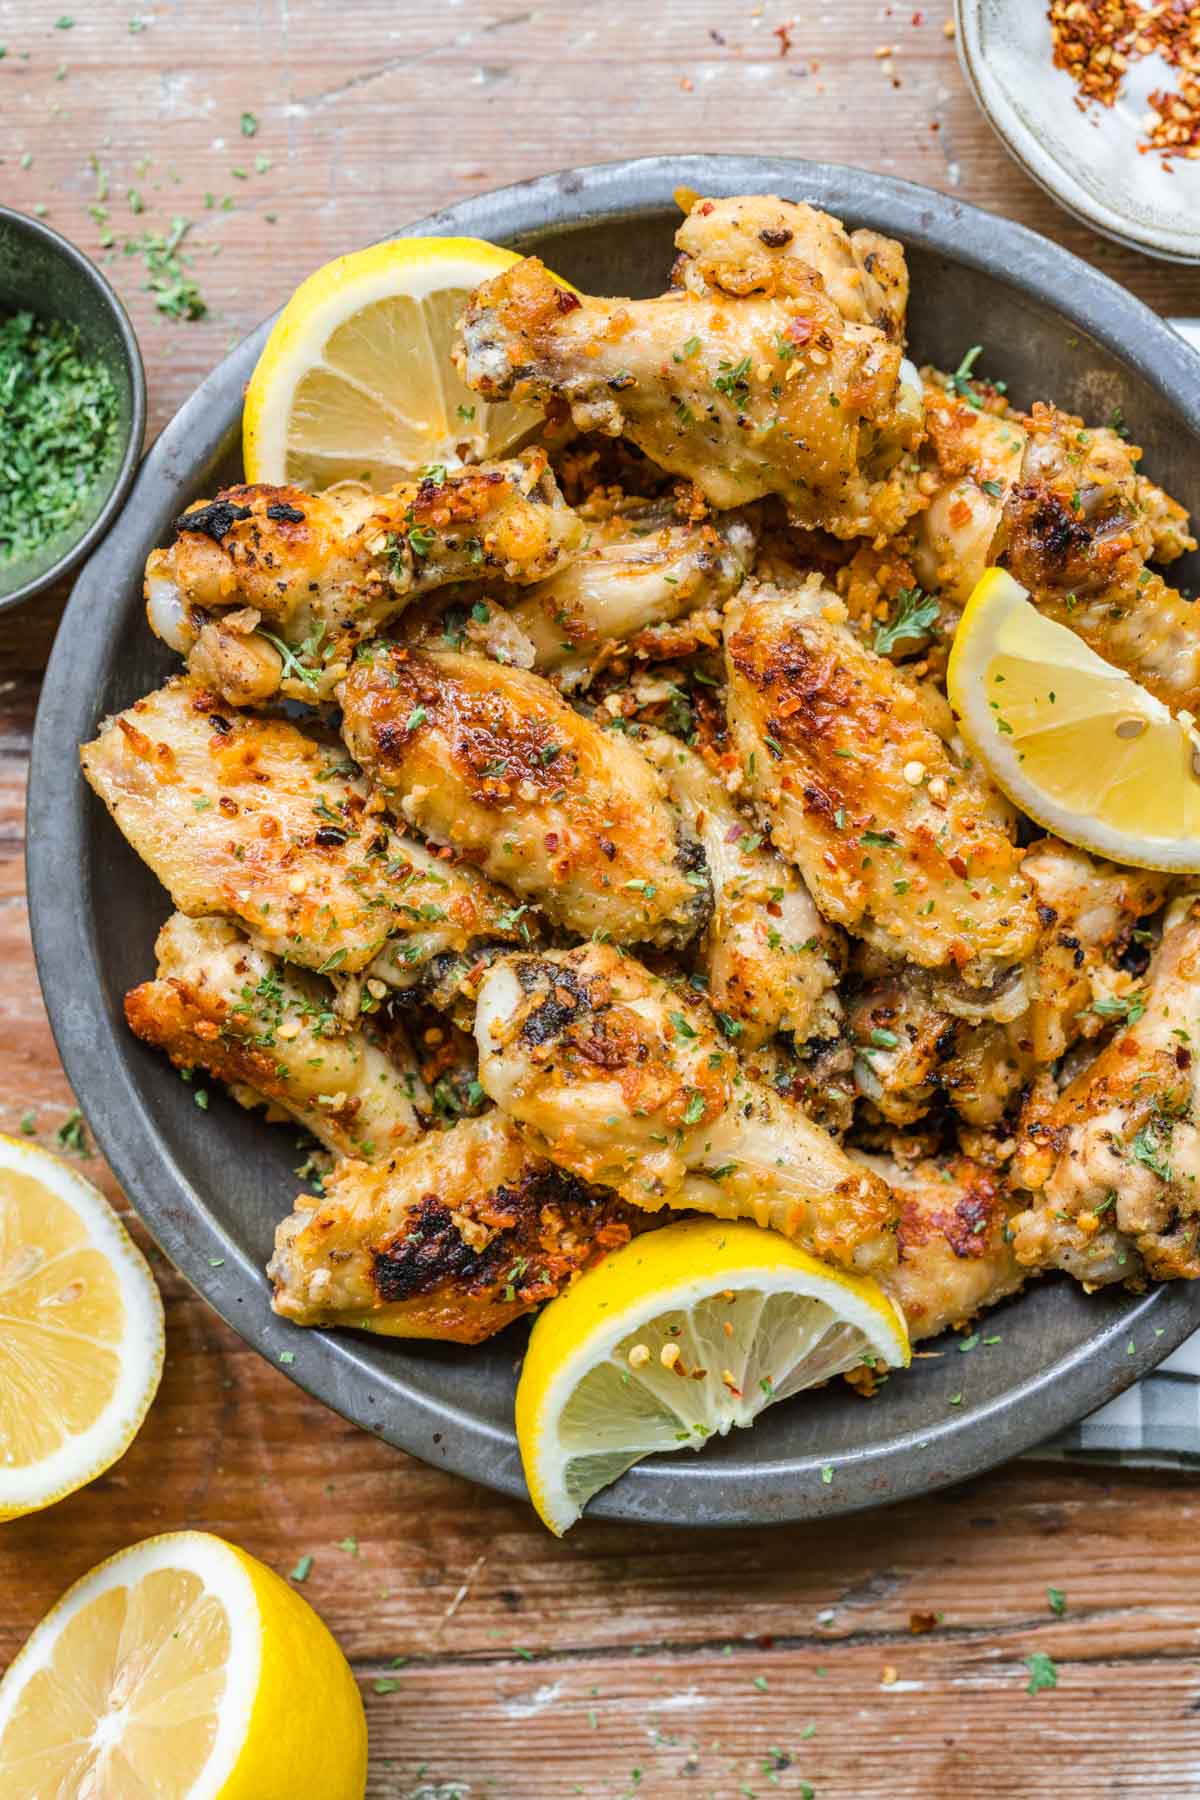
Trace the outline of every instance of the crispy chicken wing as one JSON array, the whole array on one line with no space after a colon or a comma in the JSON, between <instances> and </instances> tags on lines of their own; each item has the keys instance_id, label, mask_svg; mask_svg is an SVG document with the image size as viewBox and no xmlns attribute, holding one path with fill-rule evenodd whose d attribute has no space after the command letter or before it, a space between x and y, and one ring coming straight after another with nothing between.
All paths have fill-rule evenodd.
<instances>
[{"instance_id":1,"label":"crispy chicken wing","mask_svg":"<svg viewBox=\"0 0 1200 1800\"><path fill-rule=\"evenodd\" d=\"M276 1250L268 1271L275 1284L274 1310L301 1325L359 1327L382 1335L478 1343L559 1292L577 1273L626 1241L646 1217L611 1194L590 1188L527 1148L518 1131L498 1112L434 1133L385 1162L345 1161L327 1179L322 1200L303 1195L276 1232Z\"/></svg>"},{"instance_id":2,"label":"crispy chicken wing","mask_svg":"<svg viewBox=\"0 0 1200 1800\"><path fill-rule=\"evenodd\" d=\"M534 666L567 689L583 682L607 646L624 644L641 631L673 620L702 606L718 605L735 592L753 562L756 528L744 513L733 513L701 525L679 520L672 502L638 503L588 527L584 544L577 556L558 573L528 590L510 608L511 619L534 645Z\"/></svg>"},{"instance_id":3,"label":"crispy chicken wing","mask_svg":"<svg viewBox=\"0 0 1200 1800\"><path fill-rule=\"evenodd\" d=\"M934 976L911 965L896 964L875 974L847 1002L847 1026L854 1048L854 1079L859 1093L889 1122L905 1128L918 1122L943 1095L969 1124L994 1126L1031 1075L1030 1058L1013 1026L988 1018L967 1019L948 1011Z\"/></svg>"},{"instance_id":4,"label":"crispy chicken wing","mask_svg":"<svg viewBox=\"0 0 1200 1800\"><path fill-rule=\"evenodd\" d=\"M577 427L630 437L659 467L691 479L713 505L725 510L774 493L784 498L796 522L846 536L897 528L921 501L910 483L890 479L906 453L915 449L923 430L918 386L903 368L901 348L872 326L846 322L817 271L792 262L787 294L739 296L701 284L650 300L612 300L578 296L561 288L536 259L526 259L478 289L462 318L458 365L468 383L489 398L521 394L568 405Z\"/></svg>"},{"instance_id":5,"label":"crispy chicken wing","mask_svg":"<svg viewBox=\"0 0 1200 1800\"><path fill-rule=\"evenodd\" d=\"M1197 1046L1200 1042L1200 899L1189 897L1174 903L1142 992L1127 1014L1128 1022L1086 1068L1048 1105L1040 1094L1026 1112L1023 1145L1014 1166L1017 1183L1033 1197L1014 1222L1014 1248L1024 1266L1064 1268L1089 1285L1146 1274L1156 1279L1200 1277L1200 1122L1197 1118Z\"/></svg>"},{"instance_id":6,"label":"crispy chicken wing","mask_svg":"<svg viewBox=\"0 0 1200 1800\"><path fill-rule=\"evenodd\" d=\"M1200 635L1193 605L1146 567L1147 560L1180 542L1190 548L1191 538L1180 539L1176 527L1186 528L1186 514L1168 523L1159 505L1144 505L1154 491L1136 475L1137 450L1106 428L1084 429L1081 420L1038 403L1028 419L1029 440L1020 481L1008 496L995 548L1000 559L1029 590L1040 610L1070 626L1102 657L1127 671L1168 705L1193 709L1200 705Z\"/></svg>"},{"instance_id":7,"label":"crispy chicken wing","mask_svg":"<svg viewBox=\"0 0 1200 1800\"><path fill-rule=\"evenodd\" d=\"M556 924L583 937L602 930L619 943L685 943L702 925L710 899L702 849L680 833L657 775L626 737L604 730L572 709L543 677L467 654L379 647L369 660L360 660L340 690L346 743L397 812L433 841L459 849Z\"/></svg>"},{"instance_id":8,"label":"crispy chicken wing","mask_svg":"<svg viewBox=\"0 0 1200 1800\"><path fill-rule=\"evenodd\" d=\"M156 943L158 977L130 991L125 1000L126 1019L137 1036L166 1051L177 1068L205 1070L228 1085L242 1105L264 1105L299 1122L334 1154L374 1160L388 1157L420 1135L414 1100L419 1085L413 1061L396 1027L385 1034L371 1023L347 1029L337 1017L330 987L252 946L230 923L215 919L192 920L177 912L163 926Z\"/></svg>"},{"instance_id":9,"label":"crispy chicken wing","mask_svg":"<svg viewBox=\"0 0 1200 1800\"><path fill-rule=\"evenodd\" d=\"M926 440L921 459L933 466L937 480L929 505L915 520L915 566L923 587L962 608L991 561L1006 497L1020 477L1028 441L1027 433L1017 418L976 406L938 379L927 379L925 387Z\"/></svg>"},{"instance_id":10,"label":"crispy chicken wing","mask_svg":"<svg viewBox=\"0 0 1200 1800\"><path fill-rule=\"evenodd\" d=\"M869 951L858 959L867 980L848 1005L848 1024L856 1046L855 1074L859 1090L893 1124L912 1125L943 1092L963 1118L973 1125L995 1125L1015 1096L1081 1037L1096 1037L1127 1004L1122 996L1136 984L1118 965L1139 919L1157 909L1166 894L1168 878L1155 872L1120 868L1049 837L1029 847L1021 866L1037 901L1041 937L1026 985L1012 990L1007 1017L983 1017L946 1006L950 996L926 972L904 965L872 969L877 954Z\"/></svg>"},{"instance_id":11,"label":"crispy chicken wing","mask_svg":"<svg viewBox=\"0 0 1200 1800\"><path fill-rule=\"evenodd\" d=\"M301 700L326 699L346 672L358 644L370 638L414 597L449 583L486 576L522 584L542 580L568 558L582 535L578 518L564 503L543 451L505 462L433 473L378 496L344 486L316 496L293 488L235 487L192 507L177 522L177 542L151 553L145 574L148 617L155 632L187 657L193 673L235 704L258 704L279 693Z\"/></svg>"},{"instance_id":12,"label":"crispy chicken wing","mask_svg":"<svg viewBox=\"0 0 1200 1800\"><path fill-rule=\"evenodd\" d=\"M1037 938L1036 912L1003 804L977 771L957 765L930 724L916 686L845 627L843 605L814 576L805 587L785 594L762 588L743 590L726 610L725 637L730 730L742 764L745 785L779 849L796 861L822 913L869 942L927 968L947 968L975 987L988 988L1031 954Z\"/></svg>"},{"instance_id":13,"label":"crispy chicken wing","mask_svg":"<svg viewBox=\"0 0 1200 1800\"><path fill-rule=\"evenodd\" d=\"M1194 547L1185 510L1136 471L1141 452L1107 428L1086 428L1081 419L1037 402L1028 416L988 411L933 382L927 388L928 448L935 458L940 484L916 525L916 566L924 585L961 607L989 563L1004 562L1041 610L1077 632L1102 657L1126 670L1167 704L1192 709L1200 705L1200 635L1192 604L1146 565L1171 560Z\"/></svg>"},{"instance_id":14,"label":"crispy chicken wing","mask_svg":"<svg viewBox=\"0 0 1200 1800\"><path fill-rule=\"evenodd\" d=\"M1000 1177L980 1164L962 1156L904 1166L888 1158L861 1155L856 1158L889 1184L901 1204L896 1266L881 1277L885 1286L904 1311L913 1342L934 1337L950 1327L966 1324L979 1311L1018 1291L1030 1273L1015 1260L1007 1228L1013 1209Z\"/></svg>"},{"instance_id":15,"label":"crispy chicken wing","mask_svg":"<svg viewBox=\"0 0 1200 1800\"><path fill-rule=\"evenodd\" d=\"M865 228L848 233L840 220L803 203L764 195L696 200L675 236L680 254L673 279L696 292L711 288L737 297L803 295L809 290L813 270L821 276L825 289L846 322L875 327L896 342L904 342L909 280L902 244Z\"/></svg>"},{"instance_id":16,"label":"crispy chicken wing","mask_svg":"<svg viewBox=\"0 0 1200 1800\"><path fill-rule=\"evenodd\" d=\"M1043 931L1036 962L1036 976L1028 1023L1031 1055L1039 1066L1054 1062L1081 1036L1094 1037L1121 1011L1124 994L1138 985L1116 966L1115 956L1125 950L1140 919L1159 910L1167 895L1171 878L1157 871L1127 868L1093 856L1055 838L1044 838L1029 846L1022 867L1034 890Z\"/></svg>"},{"instance_id":17,"label":"crispy chicken wing","mask_svg":"<svg viewBox=\"0 0 1200 1800\"><path fill-rule=\"evenodd\" d=\"M895 1204L885 1185L852 1164L838 1144L786 1099L741 1074L706 1010L606 944L538 956L507 956L492 965L480 986L476 1028L481 1082L490 1097L517 1121L533 1147L584 1180L599 1182L640 1206L690 1208L724 1217L747 1217L797 1239L822 1257L872 1273L894 1261Z\"/></svg>"},{"instance_id":18,"label":"crispy chicken wing","mask_svg":"<svg viewBox=\"0 0 1200 1800\"><path fill-rule=\"evenodd\" d=\"M438 958L466 956L481 942L521 939L521 923L511 919L511 904L471 868L440 860L423 845L395 831L340 745L323 742L286 721L238 714L196 682L180 676L104 723L97 738L80 750L84 774L130 843L168 890L176 907L188 916L227 915L262 949L308 968L343 975L363 970L388 948L382 977L398 987L421 984Z\"/></svg>"},{"instance_id":19,"label":"crispy chicken wing","mask_svg":"<svg viewBox=\"0 0 1200 1800\"><path fill-rule=\"evenodd\" d=\"M844 939L822 918L797 872L739 812L723 786L697 753L663 732L641 739L641 748L662 774L691 834L704 846L715 904L700 947L709 1002L738 1048L754 1048L782 1030L798 1039L837 1036L842 1019L836 990L844 963Z\"/></svg>"}]
</instances>

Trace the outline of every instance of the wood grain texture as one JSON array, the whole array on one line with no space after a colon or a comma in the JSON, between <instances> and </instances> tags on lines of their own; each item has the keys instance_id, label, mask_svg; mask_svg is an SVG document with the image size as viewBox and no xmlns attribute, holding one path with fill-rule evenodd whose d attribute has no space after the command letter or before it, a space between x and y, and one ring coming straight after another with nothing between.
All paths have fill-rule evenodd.
<instances>
[{"instance_id":1,"label":"wood grain texture","mask_svg":"<svg viewBox=\"0 0 1200 1800\"><path fill-rule=\"evenodd\" d=\"M66 1583L109 1552L155 1531L198 1525L228 1534L285 1573L311 1554L306 1593L330 1621L360 1677L371 1720L371 1800L537 1800L816 1793L823 1800L1194 1795L1200 1785L1200 1495L1183 1476L1015 1465L942 1496L812 1528L689 1534L586 1523L560 1545L540 1531L525 1508L404 1457L330 1415L249 1351L153 1252L167 1304L168 1354L163 1388L141 1437L118 1467L82 1495L0 1533L0 1667ZM0 199L32 209L102 258L101 229L117 238L110 270L143 335L155 432L220 356L318 262L457 197L568 164L667 151L728 150L842 159L924 182L1030 224L1091 259L1164 311L1198 311L1195 272L1144 262L1075 226L1017 172L972 106L942 27L946 9L839 0L802 9L689 0L401 3L329 1L93 0L68 31L54 28L69 0L0 0ZM64 600L59 593L0 621L0 1129L18 1130L25 1115L48 1144L75 1104L55 1057L31 961L21 865L24 771L38 682ZM208 317L188 325L159 320L145 291L143 258L119 246L185 217ZM1058 1688L1030 1696L1025 1658L1040 1651L1055 1659ZM98 1155L81 1165L120 1201ZM1047 1586L1066 1591L1066 1615L1050 1612ZM914 1636L913 1615L935 1616L934 1630Z\"/></svg>"}]
</instances>

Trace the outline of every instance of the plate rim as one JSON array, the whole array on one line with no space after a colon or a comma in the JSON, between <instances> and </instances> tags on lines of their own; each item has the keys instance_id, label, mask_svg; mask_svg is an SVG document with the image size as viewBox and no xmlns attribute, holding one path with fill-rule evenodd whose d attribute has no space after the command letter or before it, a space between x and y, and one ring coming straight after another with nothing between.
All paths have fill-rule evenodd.
<instances>
[{"instance_id":1,"label":"plate rim","mask_svg":"<svg viewBox=\"0 0 1200 1800\"><path fill-rule=\"evenodd\" d=\"M180 508L237 437L242 386L273 322L268 318L231 351L185 402L146 457L117 526L77 578L47 666L33 734L26 813L29 912L38 976L59 1055L96 1138L137 1215L188 1282L251 1346L314 1397L397 1447L509 1495L526 1496L514 1436L439 1400L400 1375L383 1381L363 1358L356 1334L305 1333L270 1311L264 1273L220 1227L161 1142L144 1092L122 1066L123 1022L105 1005L91 894L81 853L94 800L74 765L76 744L95 729L95 677L105 662L106 598L127 589L138 512ZM1164 321L1105 275L1029 230L933 190L841 165L782 158L698 155L644 158L559 171L458 202L390 235L457 233L519 242L523 233L552 234L586 218L626 219L661 210L680 186L725 193L790 189L833 211L884 213L894 235L1035 292L1169 397L1200 432L1200 358ZM721 1464L669 1456L639 1465L590 1505L589 1516L690 1527L786 1523L831 1516L919 1494L974 1475L1034 1445L1116 1395L1169 1354L1200 1322L1200 1292L1175 1283L1139 1296L1088 1339L1020 1385L929 1428L904 1433L839 1454L835 1481L823 1481L821 1452L730 1470ZM64 858L80 872L76 882L62 881ZM1138 1331L1139 1349L1126 1352L1131 1329ZM85 971L64 983L63 968Z\"/></svg>"}]
</instances>

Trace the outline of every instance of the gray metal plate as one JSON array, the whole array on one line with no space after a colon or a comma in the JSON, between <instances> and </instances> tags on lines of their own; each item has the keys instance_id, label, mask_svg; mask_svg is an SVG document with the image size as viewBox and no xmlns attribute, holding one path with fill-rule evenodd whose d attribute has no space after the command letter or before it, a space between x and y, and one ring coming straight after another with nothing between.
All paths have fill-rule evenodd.
<instances>
[{"instance_id":1,"label":"gray metal plate","mask_svg":"<svg viewBox=\"0 0 1200 1800\"><path fill-rule=\"evenodd\" d=\"M224 360L172 422L147 458L121 520L78 580L47 672L33 746L28 822L30 903L40 979L63 1063L96 1136L131 1200L166 1253L220 1314L271 1361L292 1352L287 1374L336 1410L426 1460L513 1494L524 1490L510 1417L522 1327L473 1350L296 1330L271 1314L264 1270L275 1226L295 1196L293 1135L263 1127L219 1094L203 1114L163 1058L131 1037L121 1019L122 994L153 971L153 941L169 902L80 779L75 749L108 711L125 706L171 673L173 659L147 630L140 597L143 562L184 504L237 473L241 397L270 322ZM582 289L638 295L660 290L672 257L676 187L712 193L779 191L904 240L914 281L910 330L915 357L954 367L971 343L985 342L987 373L1006 378L1017 402L1048 396L1096 421L1122 407L1153 476L1200 513L1200 358L1163 322L1104 276L1032 233L934 192L842 167L747 158L677 157L574 170L476 197L405 231L474 234L535 251ZM704 1450L646 1461L598 1499L591 1510L604 1516L697 1525L793 1521L877 1504L970 1476L1026 1448L1119 1392L1200 1325L1200 1290L1178 1284L1138 1297L1048 1280L988 1316L999 1345L922 1361L866 1404L842 1384L770 1410L756 1426Z\"/></svg>"}]
</instances>

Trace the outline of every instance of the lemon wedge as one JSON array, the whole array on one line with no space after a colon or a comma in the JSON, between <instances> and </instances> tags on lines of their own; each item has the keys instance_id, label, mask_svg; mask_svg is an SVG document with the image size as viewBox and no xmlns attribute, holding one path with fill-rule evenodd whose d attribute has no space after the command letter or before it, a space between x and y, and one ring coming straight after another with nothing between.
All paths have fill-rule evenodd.
<instances>
[{"instance_id":1,"label":"lemon wedge","mask_svg":"<svg viewBox=\"0 0 1200 1800\"><path fill-rule=\"evenodd\" d=\"M42 1149L0 1135L0 1519L10 1519L48 1506L91 1480L122 1456L138 1429L160 1382L163 1357L163 1309L150 1269L102 1194L78 1173Z\"/></svg>"},{"instance_id":2,"label":"lemon wedge","mask_svg":"<svg viewBox=\"0 0 1200 1800\"><path fill-rule=\"evenodd\" d=\"M819 1262L776 1233L749 1224L687 1220L637 1237L582 1277L541 1311L530 1338L516 1397L516 1432L533 1505L550 1530L561 1536L579 1517L588 1500L638 1461L657 1452L701 1447L711 1436L751 1424L766 1407L874 1358L890 1366L907 1365L911 1356L903 1314L877 1284Z\"/></svg>"},{"instance_id":3,"label":"lemon wedge","mask_svg":"<svg viewBox=\"0 0 1200 1800\"><path fill-rule=\"evenodd\" d=\"M1200 872L1200 740L1188 715L1177 716L1124 672L1103 660L1067 627L1042 616L1030 602L1027 591L1004 570L990 568L976 585L956 632L947 675L948 697L966 740L996 782L1020 810L1069 843L1128 865L1187 873Z\"/></svg>"},{"instance_id":4,"label":"lemon wedge","mask_svg":"<svg viewBox=\"0 0 1200 1800\"><path fill-rule=\"evenodd\" d=\"M356 480L380 492L434 464L451 465L500 455L540 421L541 409L504 403L490 406L463 384L450 359L454 325L471 291L518 260L514 253L480 240L465 238L409 238L383 243L325 264L299 286L273 327L246 392L243 421L243 453L247 480L319 490L343 480Z\"/></svg>"},{"instance_id":5,"label":"lemon wedge","mask_svg":"<svg viewBox=\"0 0 1200 1800\"><path fill-rule=\"evenodd\" d=\"M70 1589L34 1631L0 1683L0 1791L7 1800L134 1800L349 1800L362 1800L366 1778L366 1729L357 1685L334 1639L309 1604L266 1566L216 1536L186 1530L137 1543L98 1566Z\"/></svg>"}]
</instances>

